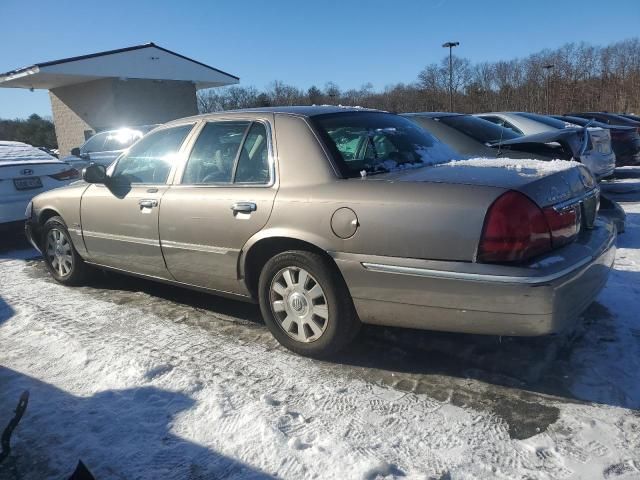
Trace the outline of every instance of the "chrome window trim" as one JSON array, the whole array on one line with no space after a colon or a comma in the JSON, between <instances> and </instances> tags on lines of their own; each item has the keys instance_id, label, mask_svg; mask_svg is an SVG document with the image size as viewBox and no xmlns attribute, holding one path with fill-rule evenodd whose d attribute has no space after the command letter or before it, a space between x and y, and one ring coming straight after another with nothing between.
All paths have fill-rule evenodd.
<instances>
[{"instance_id":1,"label":"chrome window trim","mask_svg":"<svg viewBox=\"0 0 640 480\"><path fill-rule=\"evenodd\" d=\"M221 119L209 119L202 121L202 124L198 126L196 133L190 140L184 152L185 156L181 160L181 164L180 168L176 170L173 180L172 187L192 188L272 188L276 183L276 175L273 130L270 122L266 119L258 118L239 117L235 118L226 117ZM202 131L208 123L233 122L242 122L245 121L249 123L249 130L252 123L260 123L264 125L267 133L268 158L269 168L269 182L265 183L235 183L235 182L203 184L187 184L182 182L189 159L191 153ZM244 137L240 147L244 144Z\"/></svg>"}]
</instances>

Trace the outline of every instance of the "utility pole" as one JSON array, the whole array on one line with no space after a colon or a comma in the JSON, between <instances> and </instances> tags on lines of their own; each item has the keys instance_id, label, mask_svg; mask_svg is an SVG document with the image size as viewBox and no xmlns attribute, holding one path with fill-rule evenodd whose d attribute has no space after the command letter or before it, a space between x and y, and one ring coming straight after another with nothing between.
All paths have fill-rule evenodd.
<instances>
[{"instance_id":1,"label":"utility pole","mask_svg":"<svg viewBox=\"0 0 640 480\"><path fill-rule=\"evenodd\" d=\"M449 108L450 112L453 112L453 94L452 71L452 48L459 46L460 42L446 42L441 46L445 48L449 48L449 104L450 102Z\"/></svg>"},{"instance_id":2,"label":"utility pole","mask_svg":"<svg viewBox=\"0 0 640 480\"><path fill-rule=\"evenodd\" d=\"M548 115L551 114L550 107L550 73L552 68L554 68L555 64L548 64L543 66L543 68L546 72L546 112Z\"/></svg>"}]
</instances>

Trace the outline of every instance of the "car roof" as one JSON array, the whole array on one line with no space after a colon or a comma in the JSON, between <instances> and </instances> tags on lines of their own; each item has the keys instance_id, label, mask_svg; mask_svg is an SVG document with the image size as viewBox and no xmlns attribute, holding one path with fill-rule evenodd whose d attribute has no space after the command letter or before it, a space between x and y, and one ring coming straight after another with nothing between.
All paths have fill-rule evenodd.
<instances>
[{"instance_id":1,"label":"car roof","mask_svg":"<svg viewBox=\"0 0 640 480\"><path fill-rule=\"evenodd\" d=\"M412 113L404 113L400 115L404 116L409 117L413 116L427 118L438 118L454 116L464 116L469 114L454 113L450 112L414 112Z\"/></svg>"},{"instance_id":2,"label":"car roof","mask_svg":"<svg viewBox=\"0 0 640 480\"><path fill-rule=\"evenodd\" d=\"M382 110L372 109L356 106L342 106L322 105L318 106L315 105L311 106L292 106L270 107L262 107L211 112L175 120L166 124L166 125L185 122L186 121L192 121L219 116L240 115L248 113L260 113L285 114L306 117L312 117L326 114L350 112L368 112L389 113Z\"/></svg>"}]
</instances>

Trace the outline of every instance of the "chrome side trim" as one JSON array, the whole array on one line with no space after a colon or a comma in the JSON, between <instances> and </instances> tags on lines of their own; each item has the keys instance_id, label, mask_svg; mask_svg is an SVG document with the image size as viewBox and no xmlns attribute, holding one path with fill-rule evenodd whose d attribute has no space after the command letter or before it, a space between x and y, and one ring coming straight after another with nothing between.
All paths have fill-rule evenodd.
<instances>
[{"instance_id":1,"label":"chrome side trim","mask_svg":"<svg viewBox=\"0 0 640 480\"><path fill-rule=\"evenodd\" d=\"M175 241L161 240L160 244L162 248L168 248L186 250L197 251L209 253L222 254L222 255L227 254L231 252L238 252L241 250L230 248L220 247L198 244L178 242Z\"/></svg>"},{"instance_id":2,"label":"chrome side trim","mask_svg":"<svg viewBox=\"0 0 640 480\"><path fill-rule=\"evenodd\" d=\"M155 246L159 247L160 245L159 241L145 238L111 234L106 233L87 231L85 230L82 232L85 237L89 237L101 239L120 241L122 242L139 244L146 245Z\"/></svg>"},{"instance_id":3,"label":"chrome side trim","mask_svg":"<svg viewBox=\"0 0 640 480\"><path fill-rule=\"evenodd\" d=\"M599 195L601 189L597 186L592 189L586 192L579 197L575 197L566 201L556 204L552 207L556 212L560 212L576 205L593 196Z\"/></svg>"},{"instance_id":4,"label":"chrome side trim","mask_svg":"<svg viewBox=\"0 0 640 480\"><path fill-rule=\"evenodd\" d=\"M578 269L592 261L595 257L586 257L579 262L567 268L551 274L543 276L516 276L494 275L447 271L392 265L376 264L363 262L362 266L367 270L375 272L388 273L432 278L436 278L469 281L473 281L493 283L528 284L544 284L558 279Z\"/></svg>"}]
</instances>

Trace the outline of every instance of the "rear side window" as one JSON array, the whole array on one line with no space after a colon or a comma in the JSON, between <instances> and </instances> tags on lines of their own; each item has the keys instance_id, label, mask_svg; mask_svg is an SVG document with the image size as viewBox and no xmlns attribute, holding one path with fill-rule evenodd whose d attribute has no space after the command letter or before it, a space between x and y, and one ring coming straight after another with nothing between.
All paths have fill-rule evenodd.
<instances>
[{"instance_id":1,"label":"rear side window","mask_svg":"<svg viewBox=\"0 0 640 480\"><path fill-rule=\"evenodd\" d=\"M234 181L236 183L247 183L264 184L269 182L269 167L268 152L267 133L265 125L254 121L247 135L239 156Z\"/></svg>"},{"instance_id":2,"label":"rear side window","mask_svg":"<svg viewBox=\"0 0 640 480\"><path fill-rule=\"evenodd\" d=\"M171 168L176 159L181 146L194 125L189 124L160 130L150 134L131 147L131 149L118 160L112 176L115 180L124 183L161 184L166 183Z\"/></svg>"},{"instance_id":3,"label":"rear side window","mask_svg":"<svg viewBox=\"0 0 640 480\"><path fill-rule=\"evenodd\" d=\"M194 146L186 166L181 183L195 185L242 183L256 184L264 184L269 182L270 176L269 172L267 131L265 125L259 122L239 121L208 122L200 134Z\"/></svg>"}]
</instances>

